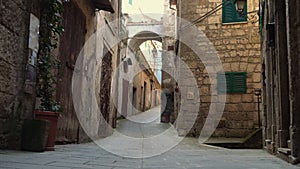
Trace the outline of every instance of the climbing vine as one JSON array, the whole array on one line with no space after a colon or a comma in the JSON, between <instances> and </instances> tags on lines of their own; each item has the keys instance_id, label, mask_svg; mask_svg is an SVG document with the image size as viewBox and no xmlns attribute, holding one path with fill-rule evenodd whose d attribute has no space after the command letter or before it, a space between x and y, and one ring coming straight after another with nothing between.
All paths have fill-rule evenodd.
<instances>
[{"instance_id":1,"label":"climbing vine","mask_svg":"<svg viewBox=\"0 0 300 169\"><path fill-rule=\"evenodd\" d=\"M38 56L37 71L38 75L37 90L37 94L41 99L41 105L40 109L44 111L52 111L56 112L60 111L61 107L55 100L55 91L57 79L57 75L56 71L59 67L60 63L56 56L52 53L58 46L59 36L63 33L64 29L62 25L62 21L63 5L60 0L48 0L43 2L41 9L41 16L40 21L41 19L40 38L40 47Z\"/></svg>"}]
</instances>

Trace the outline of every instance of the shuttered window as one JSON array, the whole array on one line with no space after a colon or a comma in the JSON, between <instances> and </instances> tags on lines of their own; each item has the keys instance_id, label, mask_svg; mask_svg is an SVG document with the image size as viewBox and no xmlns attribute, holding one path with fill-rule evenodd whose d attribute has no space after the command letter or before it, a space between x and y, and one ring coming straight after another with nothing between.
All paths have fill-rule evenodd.
<instances>
[{"instance_id":1,"label":"shuttered window","mask_svg":"<svg viewBox=\"0 0 300 169\"><path fill-rule=\"evenodd\" d=\"M245 72L227 72L224 74L218 73L217 78L217 83L218 81L217 88L219 93L246 93L247 89L246 80L247 73Z\"/></svg>"},{"instance_id":2,"label":"shuttered window","mask_svg":"<svg viewBox=\"0 0 300 169\"><path fill-rule=\"evenodd\" d=\"M222 11L222 22L225 23L245 22L247 22L247 3L245 3L245 5L244 9L243 14L239 14L236 10L235 0L222 0L223 4Z\"/></svg>"}]
</instances>

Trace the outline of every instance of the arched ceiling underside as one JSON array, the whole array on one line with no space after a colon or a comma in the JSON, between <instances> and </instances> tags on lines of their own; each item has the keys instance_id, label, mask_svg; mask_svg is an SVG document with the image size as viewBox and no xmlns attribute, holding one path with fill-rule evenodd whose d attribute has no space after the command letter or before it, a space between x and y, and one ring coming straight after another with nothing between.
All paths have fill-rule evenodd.
<instances>
[{"instance_id":1,"label":"arched ceiling underside","mask_svg":"<svg viewBox=\"0 0 300 169\"><path fill-rule=\"evenodd\" d=\"M162 42L162 37L156 33L149 31L142 31L144 32L140 32L131 38L129 42L129 47L134 51L138 50L141 44L145 42L146 41L150 40L154 40L157 41Z\"/></svg>"}]
</instances>

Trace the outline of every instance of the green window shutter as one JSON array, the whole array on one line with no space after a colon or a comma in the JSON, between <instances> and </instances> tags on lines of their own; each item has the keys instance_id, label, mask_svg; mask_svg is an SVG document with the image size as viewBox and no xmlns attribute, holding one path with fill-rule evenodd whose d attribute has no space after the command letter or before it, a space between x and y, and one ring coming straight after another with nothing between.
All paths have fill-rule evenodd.
<instances>
[{"instance_id":1,"label":"green window shutter","mask_svg":"<svg viewBox=\"0 0 300 169\"><path fill-rule=\"evenodd\" d=\"M225 75L221 73L218 73L217 76L217 89L219 93L246 93L247 89L246 78L246 72L226 72ZM226 88L225 86L226 83Z\"/></svg>"},{"instance_id":2,"label":"green window shutter","mask_svg":"<svg viewBox=\"0 0 300 169\"><path fill-rule=\"evenodd\" d=\"M237 93L246 93L247 88L246 81L246 72L235 72L237 73L232 73L232 78L231 80L233 84L232 87L233 88L232 92Z\"/></svg>"},{"instance_id":3,"label":"green window shutter","mask_svg":"<svg viewBox=\"0 0 300 169\"><path fill-rule=\"evenodd\" d=\"M217 76L217 89L219 93L226 93L229 89L230 91L230 81L226 80L229 78L229 75L225 73L226 74L220 73L218 73Z\"/></svg>"},{"instance_id":4,"label":"green window shutter","mask_svg":"<svg viewBox=\"0 0 300 169\"><path fill-rule=\"evenodd\" d=\"M245 3L244 11L243 15L241 15L236 11L235 0L222 0L223 3L222 8L222 22L225 23L242 22L246 22L247 20L247 3Z\"/></svg>"},{"instance_id":5,"label":"green window shutter","mask_svg":"<svg viewBox=\"0 0 300 169\"><path fill-rule=\"evenodd\" d=\"M217 89L219 93L226 93L226 79L224 74L222 74L218 73L217 76Z\"/></svg>"}]
</instances>

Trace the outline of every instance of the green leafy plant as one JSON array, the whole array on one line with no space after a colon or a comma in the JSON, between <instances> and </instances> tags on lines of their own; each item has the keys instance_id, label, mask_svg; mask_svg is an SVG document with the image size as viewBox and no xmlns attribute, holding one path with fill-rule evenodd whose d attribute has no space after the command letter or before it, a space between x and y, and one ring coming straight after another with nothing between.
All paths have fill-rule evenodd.
<instances>
[{"instance_id":1,"label":"green leafy plant","mask_svg":"<svg viewBox=\"0 0 300 169\"><path fill-rule=\"evenodd\" d=\"M61 107L55 100L55 91L57 79L57 75L56 70L60 65L60 61L53 55L53 51L58 47L59 36L63 33L64 30L62 24L62 19L63 5L60 0L46 0L48 1L43 1L40 21L41 19L40 40L40 47L38 57L37 70L38 74L37 91L38 96L41 98L41 105L40 109L44 111L52 111L56 112L61 111Z\"/></svg>"}]
</instances>

